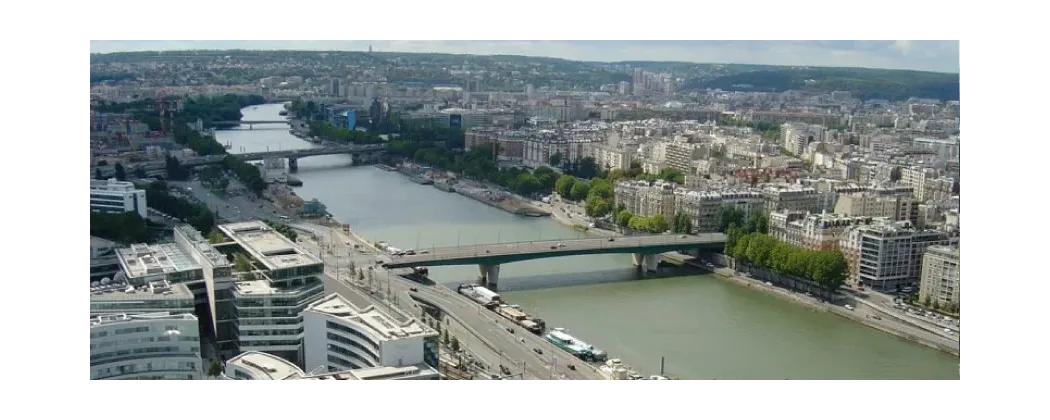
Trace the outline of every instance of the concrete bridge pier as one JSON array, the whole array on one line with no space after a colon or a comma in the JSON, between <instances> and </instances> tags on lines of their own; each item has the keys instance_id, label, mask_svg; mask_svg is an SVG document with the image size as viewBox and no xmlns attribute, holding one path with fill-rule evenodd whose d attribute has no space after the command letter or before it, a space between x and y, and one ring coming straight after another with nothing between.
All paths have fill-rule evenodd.
<instances>
[{"instance_id":1,"label":"concrete bridge pier","mask_svg":"<svg viewBox=\"0 0 1050 420\"><path fill-rule=\"evenodd\" d=\"M288 168L289 172L297 172L298 169L297 158L291 157L292 158L288 158Z\"/></svg>"},{"instance_id":2,"label":"concrete bridge pier","mask_svg":"<svg viewBox=\"0 0 1050 420\"><path fill-rule=\"evenodd\" d=\"M491 265L479 264L479 272L480 270L482 284L487 288L493 291L498 291L498 282L500 270L500 265L496 264Z\"/></svg>"},{"instance_id":3,"label":"concrete bridge pier","mask_svg":"<svg viewBox=\"0 0 1050 420\"><path fill-rule=\"evenodd\" d=\"M646 254L634 253L633 258L634 264L640 268L644 272L658 272L658 266L661 260L661 254Z\"/></svg>"}]
</instances>

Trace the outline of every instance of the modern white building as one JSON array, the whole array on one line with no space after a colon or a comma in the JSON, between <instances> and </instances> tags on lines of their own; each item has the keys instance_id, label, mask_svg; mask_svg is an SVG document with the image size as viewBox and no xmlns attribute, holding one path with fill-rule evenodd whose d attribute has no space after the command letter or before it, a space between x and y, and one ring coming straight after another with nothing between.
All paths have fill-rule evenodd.
<instances>
[{"instance_id":1,"label":"modern white building","mask_svg":"<svg viewBox=\"0 0 1050 420\"><path fill-rule=\"evenodd\" d=\"M259 352L245 352L227 361L224 373L223 379L234 380L437 380L441 379L440 373L433 368L424 364L398 367L380 367L335 371L330 372L322 366L309 372L303 372L298 366L279 357L270 354Z\"/></svg>"},{"instance_id":2,"label":"modern white building","mask_svg":"<svg viewBox=\"0 0 1050 420\"><path fill-rule=\"evenodd\" d=\"M305 352L307 369L325 368L329 371L337 371L386 366L391 367L402 367L424 363L424 338L437 336L437 332L413 318L405 316L398 320L372 306L360 308L338 294L331 294L309 306L303 313L305 328Z\"/></svg>"},{"instance_id":3,"label":"modern white building","mask_svg":"<svg viewBox=\"0 0 1050 420\"><path fill-rule=\"evenodd\" d=\"M178 314L194 314L195 308L195 297L184 284L174 284L161 280L138 286L127 283L121 272L112 279L106 278L101 281L92 283L90 295L90 312L92 316L118 314L165 313Z\"/></svg>"},{"instance_id":4,"label":"modern white building","mask_svg":"<svg viewBox=\"0 0 1050 420\"><path fill-rule=\"evenodd\" d=\"M155 313L134 315L118 314L105 315L91 318L90 351L91 379L149 379L194 380L202 378L202 365L198 324L197 318L190 314Z\"/></svg>"},{"instance_id":5,"label":"modern white building","mask_svg":"<svg viewBox=\"0 0 1050 420\"><path fill-rule=\"evenodd\" d=\"M252 262L253 270L249 273L243 273L232 289L232 298L236 316L235 327L238 352L253 351L270 353L296 363L302 363L302 349L304 329L302 312L309 305L323 296L323 264L321 260L305 251L293 242L261 221L250 221L222 225L218 227L222 233L240 246Z\"/></svg>"},{"instance_id":6,"label":"modern white building","mask_svg":"<svg viewBox=\"0 0 1050 420\"><path fill-rule=\"evenodd\" d=\"M191 225L179 225L174 230L175 245L185 251L188 257L200 266L207 300L209 306L211 323L210 329L215 335L217 349L221 356L230 357L238 353L236 324L237 316L234 304L233 291L235 284L233 273L233 264Z\"/></svg>"},{"instance_id":7,"label":"modern white building","mask_svg":"<svg viewBox=\"0 0 1050 420\"><path fill-rule=\"evenodd\" d=\"M108 212L135 212L144 218L148 217L145 190L136 189L133 183L109 179L107 180L92 180L90 187L90 205L91 211Z\"/></svg>"}]
</instances>

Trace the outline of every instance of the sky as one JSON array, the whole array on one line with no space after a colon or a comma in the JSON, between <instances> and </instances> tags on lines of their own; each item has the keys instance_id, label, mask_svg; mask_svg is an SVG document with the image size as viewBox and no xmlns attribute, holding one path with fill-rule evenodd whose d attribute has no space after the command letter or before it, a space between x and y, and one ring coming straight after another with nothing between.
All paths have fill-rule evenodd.
<instances>
[{"instance_id":1,"label":"sky","mask_svg":"<svg viewBox=\"0 0 1050 420\"><path fill-rule=\"evenodd\" d=\"M374 51L397 52L420 52L487 55L500 54L549 57L587 61L668 61L808 66L858 67L917 70L959 73L959 41L954 41L91 41L91 53L134 51L159 51L202 49L297 50L322 50L367 51L370 45Z\"/></svg>"}]
</instances>

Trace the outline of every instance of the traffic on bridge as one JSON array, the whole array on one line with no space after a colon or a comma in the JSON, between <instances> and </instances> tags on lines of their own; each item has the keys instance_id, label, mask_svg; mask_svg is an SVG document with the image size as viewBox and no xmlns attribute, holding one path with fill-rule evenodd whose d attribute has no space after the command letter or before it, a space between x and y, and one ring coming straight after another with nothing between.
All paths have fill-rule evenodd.
<instances>
[{"instance_id":1,"label":"traffic on bridge","mask_svg":"<svg viewBox=\"0 0 1050 420\"><path fill-rule=\"evenodd\" d=\"M384 265L389 268L475 264L498 264L544 258L578 255L610 253L627 253L654 254L687 249L706 248L721 250L724 246L726 235L721 233L703 233L697 235L669 234L621 237L609 237L566 240L535 241L472 245L436 248L428 250L415 250L409 255L401 255Z\"/></svg>"}]
</instances>

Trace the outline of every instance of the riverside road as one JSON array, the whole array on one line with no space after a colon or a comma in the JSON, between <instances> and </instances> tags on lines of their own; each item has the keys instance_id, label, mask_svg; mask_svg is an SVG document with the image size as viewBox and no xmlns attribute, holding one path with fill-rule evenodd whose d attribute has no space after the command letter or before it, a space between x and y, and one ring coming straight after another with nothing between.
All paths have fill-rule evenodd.
<instances>
[{"instance_id":1,"label":"riverside road","mask_svg":"<svg viewBox=\"0 0 1050 420\"><path fill-rule=\"evenodd\" d=\"M524 372L526 379L600 379L600 374L576 358L546 342L543 338L526 332L470 300L440 285L422 285L376 267L376 261L387 257L383 254L373 252L369 245L343 233L339 230L311 224L297 223L293 227L312 236L300 243L306 250L322 257L326 265L325 289L327 293L351 294L366 298L378 307L394 306L406 314L418 317L421 311L416 299L437 307L446 313L445 328L482 361L490 374L499 374L499 364L507 365L513 374ZM372 281L356 279L349 269L351 261L355 267L372 272L368 276ZM567 369L568 363L577 366L576 370ZM515 333L508 332L506 327L513 327ZM539 354L533 349L540 349L544 354Z\"/></svg>"},{"instance_id":2,"label":"riverside road","mask_svg":"<svg viewBox=\"0 0 1050 420\"><path fill-rule=\"evenodd\" d=\"M662 266L659 275L642 277L627 253L537 259L503 265L500 283L503 299L546 321L549 327L563 327L575 336L605 350L611 358L619 358L645 375L659 373L661 357L665 357L668 374L688 379L959 379L959 358L924 347L825 312L818 312L721 279L717 275L675 271ZM461 196L411 182L403 175L370 167L352 167L349 156L318 156L299 160L298 178L305 183L294 191L304 199L319 198L330 212L369 242L385 241L400 249L422 249L488 243L579 239L589 236L546 218L521 218ZM218 142L232 145L232 150L258 151L312 147L282 130L218 131ZM431 267L430 278L450 286L475 281L480 273L476 265ZM247 120L275 120L281 105L266 105L242 110ZM483 343L464 343L479 350L487 365L498 365L499 353L484 350ZM548 378L550 374L526 361L527 377ZM576 284L588 285L549 288ZM397 298L399 305L408 299Z\"/></svg>"}]
</instances>

